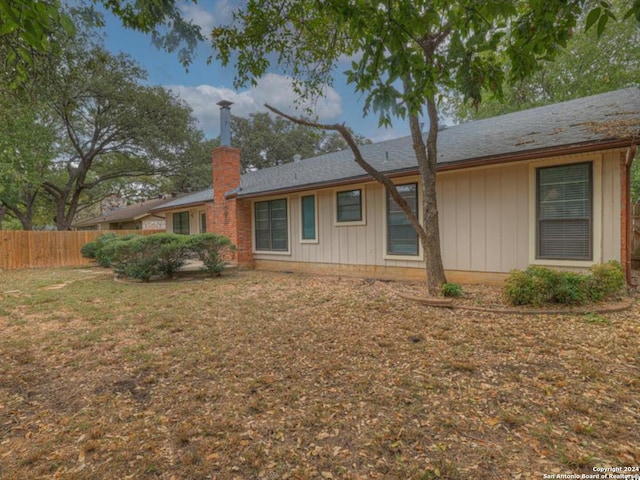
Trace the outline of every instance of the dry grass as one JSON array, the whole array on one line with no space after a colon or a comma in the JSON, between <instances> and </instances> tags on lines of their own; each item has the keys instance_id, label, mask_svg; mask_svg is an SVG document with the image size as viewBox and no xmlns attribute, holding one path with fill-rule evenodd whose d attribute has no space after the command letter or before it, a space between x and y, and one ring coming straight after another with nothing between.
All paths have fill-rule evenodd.
<instances>
[{"instance_id":1,"label":"dry grass","mask_svg":"<svg viewBox=\"0 0 640 480\"><path fill-rule=\"evenodd\" d=\"M591 472L594 466L640 465L640 307L594 322L582 316L508 316L428 308L397 298L384 285L362 280L240 271L215 279L152 284L122 284L96 268L7 272L0 275L0 478L120 479L469 479L543 478L543 474Z\"/></svg>"}]
</instances>

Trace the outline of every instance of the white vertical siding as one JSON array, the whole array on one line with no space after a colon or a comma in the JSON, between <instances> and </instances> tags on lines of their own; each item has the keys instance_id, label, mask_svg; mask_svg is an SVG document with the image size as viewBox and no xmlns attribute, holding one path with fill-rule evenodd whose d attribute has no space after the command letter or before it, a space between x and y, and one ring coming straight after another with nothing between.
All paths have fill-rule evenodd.
<instances>
[{"instance_id":1,"label":"white vertical siding","mask_svg":"<svg viewBox=\"0 0 640 480\"><path fill-rule=\"evenodd\" d=\"M603 155L602 182L602 248L602 261L606 262L610 260L620 260L621 232L621 210L620 206L621 198L620 155L617 151Z\"/></svg>"},{"instance_id":2,"label":"white vertical siding","mask_svg":"<svg viewBox=\"0 0 640 480\"><path fill-rule=\"evenodd\" d=\"M525 268L530 262L529 256L530 244L536 237L531 231L531 202L535 200L535 192L531 191L531 178L534 162L514 163L438 174L437 188L443 261L446 269L451 270L486 272L508 272L515 268ZM317 190L318 243L300 243L300 194L287 196L290 213L290 251L289 255L257 253L253 256L259 260L271 260L337 264L424 268L424 261L388 258L384 253L385 223L384 212L385 192L383 187L375 182L353 187L365 190L365 225L340 226L335 223L335 189ZM604 154L601 180L601 197L593 200L601 203L602 227L594 241L602 241L602 258L594 261L620 260L620 187L619 152ZM584 155L558 158L557 162L593 160L601 155Z\"/></svg>"}]
</instances>

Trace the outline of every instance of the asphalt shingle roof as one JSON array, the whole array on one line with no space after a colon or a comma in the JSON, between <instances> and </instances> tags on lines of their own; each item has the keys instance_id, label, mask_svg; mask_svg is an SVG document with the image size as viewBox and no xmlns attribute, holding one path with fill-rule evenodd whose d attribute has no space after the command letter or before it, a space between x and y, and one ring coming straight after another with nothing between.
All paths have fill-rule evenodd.
<instances>
[{"instance_id":1,"label":"asphalt shingle roof","mask_svg":"<svg viewBox=\"0 0 640 480\"><path fill-rule=\"evenodd\" d=\"M87 219L77 223L73 226L79 227L96 225L102 223L113 223L136 220L146 215L152 215L151 210L157 208L168 201L164 198L157 198L148 200L135 204L117 209L106 214Z\"/></svg>"},{"instance_id":2,"label":"asphalt shingle roof","mask_svg":"<svg viewBox=\"0 0 640 480\"><path fill-rule=\"evenodd\" d=\"M181 196L170 201L155 209L154 211L160 211L179 208L213 201L213 188L208 188L208 189Z\"/></svg>"},{"instance_id":3,"label":"asphalt shingle roof","mask_svg":"<svg viewBox=\"0 0 640 480\"><path fill-rule=\"evenodd\" d=\"M510 156L543 150L551 150L586 144L593 144L622 139L630 139L640 134L640 88L632 87L620 90L448 127L439 132L438 143L438 164L442 166L460 164L475 160ZM242 175L238 196L247 196L308 186L327 184L365 176L365 171L354 162L350 149L328 154L253 172ZM390 172L415 169L417 165L412 147L412 139L408 136L361 147L364 158L379 171Z\"/></svg>"}]
</instances>

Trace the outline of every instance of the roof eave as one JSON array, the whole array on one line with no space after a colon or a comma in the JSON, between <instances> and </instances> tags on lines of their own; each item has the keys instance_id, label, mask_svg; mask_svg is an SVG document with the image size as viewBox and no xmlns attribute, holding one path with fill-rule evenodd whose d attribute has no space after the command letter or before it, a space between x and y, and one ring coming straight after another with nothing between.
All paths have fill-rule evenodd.
<instances>
[{"instance_id":1,"label":"roof eave","mask_svg":"<svg viewBox=\"0 0 640 480\"><path fill-rule=\"evenodd\" d=\"M620 148L627 147L633 139L610 139L586 142L560 146L526 150L521 152L488 156L439 164L436 171L449 171L497 164L517 162L538 159L543 159L556 156L572 155L590 152L609 150Z\"/></svg>"},{"instance_id":2,"label":"roof eave","mask_svg":"<svg viewBox=\"0 0 640 480\"><path fill-rule=\"evenodd\" d=\"M628 146L632 139L609 139L597 141L586 142L570 145L527 150L522 152L488 156L437 164L436 171L440 172L458 170L482 166L523 161L535 159L542 159L560 155L569 155L583 153L591 151L609 150ZM269 190L246 194L239 192L225 198L247 199L268 196L288 194L323 188L329 188L360 183L373 180L371 176L367 174L338 180L323 182L319 182L292 187ZM419 174L417 166L383 173L390 178Z\"/></svg>"},{"instance_id":3,"label":"roof eave","mask_svg":"<svg viewBox=\"0 0 640 480\"><path fill-rule=\"evenodd\" d=\"M154 214L157 213L180 209L191 208L197 206L205 205L213 202L213 199L205 201L192 202L174 206L164 207L159 207L150 211Z\"/></svg>"}]
</instances>

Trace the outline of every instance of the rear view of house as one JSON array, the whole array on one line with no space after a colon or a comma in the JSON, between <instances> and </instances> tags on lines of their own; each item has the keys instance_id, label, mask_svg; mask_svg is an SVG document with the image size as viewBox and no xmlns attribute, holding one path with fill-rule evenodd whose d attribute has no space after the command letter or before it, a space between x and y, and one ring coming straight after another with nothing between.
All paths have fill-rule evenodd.
<instances>
[{"instance_id":1,"label":"rear view of house","mask_svg":"<svg viewBox=\"0 0 640 480\"><path fill-rule=\"evenodd\" d=\"M439 132L437 187L443 260L450 281L501 281L510 270L536 264L578 270L613 259L630 266L630 169L640 131L640 88L631 88L450 127ZM214 151L214 197L208 215L208 230L228 235L238 247L237 261L260 268L376 277L421 279L425 277L423 251L408 221L380 184L373 181L355 162L350 151L343 151L240 175L240 151L224 143ZM422 191L410 136L361 147L365 160L392 178L411 207L422 219Z\"/></svg>"}]
</instances>

